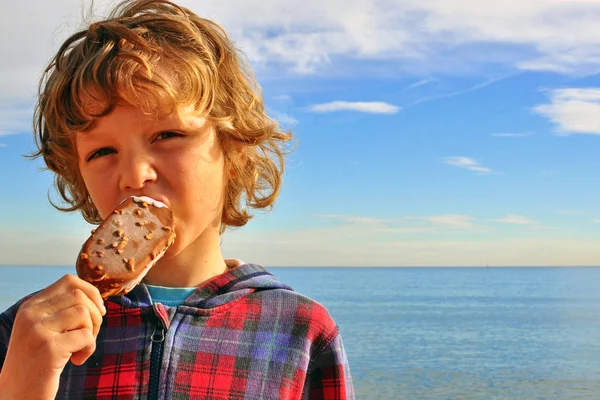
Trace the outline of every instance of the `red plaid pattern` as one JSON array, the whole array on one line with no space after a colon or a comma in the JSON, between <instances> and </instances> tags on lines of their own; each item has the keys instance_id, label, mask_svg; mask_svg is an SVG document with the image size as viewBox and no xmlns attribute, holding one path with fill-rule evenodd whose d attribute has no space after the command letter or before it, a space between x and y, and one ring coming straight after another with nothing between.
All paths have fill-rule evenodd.
<instances>
[{"instance_id":1,"label":"red plaid pattern","mask_svg":"<svg viewBox=\"0 0 600 400\"><path fill-rule=\"evenodd\" d=\"M254 399L354 399L354 394L348 364L338 328L325 308L318 303L299 294L277 280L261 266L245 264L228 271L203 285L180 306L169 308L152 302L144 285L140 285L126 296L110 299L97 342L97 350L83 366L67 365L61 377L58 399ZM0 316L0 369L4 360L18 303Z\"/></svg>"}]
</instances>

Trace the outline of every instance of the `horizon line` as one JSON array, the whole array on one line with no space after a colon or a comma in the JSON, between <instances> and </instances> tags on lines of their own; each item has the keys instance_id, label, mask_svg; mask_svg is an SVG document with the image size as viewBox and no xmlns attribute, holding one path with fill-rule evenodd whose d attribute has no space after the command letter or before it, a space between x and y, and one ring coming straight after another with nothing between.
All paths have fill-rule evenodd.
<instances>
[{"instance_id":1,"label":"horizon line","mask_svg":"<svg viewBox=\"0 0 600 400\"><path fill-rule=\"evenodd\" d=\"M267 269L272 268L600 268L600 265L394 265L374 265L370 266L360 265L268 265L258 264ZM0 264L0 268L5 267L19 267L30 268L34 267L53 268L70 268L75 269L75 266L63 265L45 265L23 264Z\"/></svg>"}]
</instances>

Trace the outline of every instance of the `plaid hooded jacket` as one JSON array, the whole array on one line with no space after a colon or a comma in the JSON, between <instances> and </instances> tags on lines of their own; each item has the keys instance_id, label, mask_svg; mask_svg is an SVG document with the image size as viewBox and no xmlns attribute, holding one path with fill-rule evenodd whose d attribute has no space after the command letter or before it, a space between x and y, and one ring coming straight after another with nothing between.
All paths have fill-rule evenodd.
<instances>
[{"instance_id":1,"label":"plaid hooded jacket","mask_svg":"<svg viewBox=\"0 0 600 400\"><path fill-rule=\"evenodd\" d=\"M145 284L140 284L126 296L111 298L106 302L107 310L97 340L96 352L81 366L75 366L69 362L62 373L57 399L350 399L354 398L353 387L345 353L337 326L323 306L299 294L280 282L260 265L244 264L212 279L199 288L180 307L166 307L159 303L153 304ZM4 361L16 312L20 302L0 315L0 369Z\"/></svg>"}]
</instances>

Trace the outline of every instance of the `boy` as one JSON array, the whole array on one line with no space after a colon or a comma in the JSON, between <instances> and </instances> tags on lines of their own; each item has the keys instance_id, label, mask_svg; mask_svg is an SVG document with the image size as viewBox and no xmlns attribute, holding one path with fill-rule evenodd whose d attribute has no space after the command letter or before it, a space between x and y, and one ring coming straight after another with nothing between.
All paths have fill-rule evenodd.
<instances>
[{"instance_id":1,"label":"boy","mask_svg":"<svg viewBox=\"0 0 600 400\"><path fill-rule=\"evenodd\" d=\"M174 244L137 287L126 295L103 301L96 287L69 274L47 288L26 298L0 315L0 399L148 398L183 399L201 398L224 399L343 399L355 397L339 330L323 307L278 281L262 267L221 257L220 236L228 226L243 226L251 217L243 205L260 210L272 206L278 194L283 167L283 145L292 138L268 118L250 72L242 66L239 57L221 27L165 0L137 0L121 3L105 21L95 23L65 41L45 73L36 110L37 153L56 175L56 189L70 206L62 210L79 211L91 223L100 223L123 199L133 195L152 197L167 204L174 212L177 238Z\"/></svg>"}]
</instances>

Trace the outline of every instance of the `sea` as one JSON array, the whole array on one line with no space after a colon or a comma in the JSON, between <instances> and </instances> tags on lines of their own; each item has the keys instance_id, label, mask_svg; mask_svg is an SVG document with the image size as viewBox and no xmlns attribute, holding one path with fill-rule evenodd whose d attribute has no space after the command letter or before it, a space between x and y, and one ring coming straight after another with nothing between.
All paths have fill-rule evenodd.
<instances>
[{"instance_id":1,"label":"sea","mask_svg":"<svg viewBox=\"0 0 600 400\"><path fill-rule=\"evenodd\" d=\"M339 325L349 361L357 399L600 399L600 268L374 268L370 267L300 268L268 268L281 280L324 305ZM22 267L0 266L0 309L5 309L26 294L44 287L66 273L74 273L73 267Z\"/></svg>"}]
</instances>

